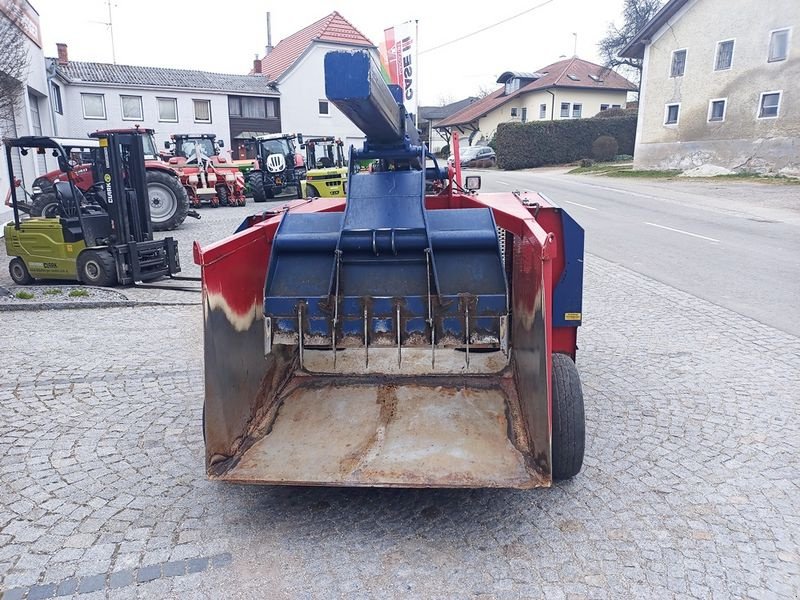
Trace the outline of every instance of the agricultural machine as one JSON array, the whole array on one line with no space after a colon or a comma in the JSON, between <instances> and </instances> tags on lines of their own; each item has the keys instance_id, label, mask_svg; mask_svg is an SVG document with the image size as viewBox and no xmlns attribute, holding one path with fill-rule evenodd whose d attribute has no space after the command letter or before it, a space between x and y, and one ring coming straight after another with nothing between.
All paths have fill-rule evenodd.
<instances>
[{"instance_id":1,"label":"agricultural machine","mask_svg":"<svg viewBox=\"0 0 800 600\"><path fill-rule=\"evenodd\" d=\"M147 178L143 148L143 136L136 133L103 133L90 140L68 140L46 137L26 137L5 141L10 181L14 181L12 148L26 153L32 149L41 154L52 152L66 178L53 184L54 208L51 216L21 219L16 188L11 191L14 220L5 225L4 235L7 254L12 257L9 266L11 277L17 284L26 285L37 279L75 279L83 283L100 286L127 285L173 275L180 271L177 242L171 237L154 240L148 199ZM91 177L102 184L93 186L91 197L86 197L72 176L74 167L70 163L69 147L87 148L95 157Z\"/></svg>"},{"instance_id":2,"label":"agricultural machine","mask_svg":"<svg viewBox=\"0 0 800 600\"><path fill-rule=\"evenodd\" d=\"M542 195L517 193L479 194L480 178L470 176L462 189L458 169L441 167L422 144L403 107L399 88L385 84L367 52L333 51L324 56L326 97L367 135L364 147L350 149L347 197L299 200L279 210L249 217L235 235L207 247L194 246L195 261L202 267L205 333L205 388L204 423L206 470L210 478L227 482L348 486L533 488L576 475L582 466L584 446L583 400L575 359L577 329L582 319L583 230L565 211ZM425 196L426 179L438 181L440 192ZM368 172L357 167L363 160L374 165Z\"/></svg>"},{"instance_id":3,"label":"agricultural machine","mask_svg":"<svg viewBox=\"0 0 800 600\"><path fill-rule=\"evenodd\" d=\"M154 231L167 231L179 227L188 216L199 217L195 214L189 215L189 198L174 170L161 161L155 147L152 129L136 127L129 129L100 130L89 135L93 137L101 137L112 133L140 135L142 141L144 154L148 195L150 202L150 216ZM55 183L67 181L67 175L61 168L36 178L32 185L32 196L30 204L20 197L18 209L33 216L55 216L59 208L54 189ZM94 153L84 153L76 157L68 145L64 149L70 154L70 158L79 158L76 164L72 164L70 175L72 183L84 194L93 194L96 186L102 186L102 182L94 179Z\"/></svg>"},{"instance_id":4,"label":"agricultural machine","mask_svg":"<svg viewBox=\"0 0 800 600\"><path fill-rule=\"evenodd\" d=\"M173 150L174 154L168 161L170 166L175 169L183 186L186 190L192 207L200 207L203 202L207 202L211 207L226 206L244 206L246 202L244 177L240 170L218 152L224 145L223 140L216 140L215 134L173 134L171 143L165 141L165 148Z\"/></svg>"},{"instance_id":5,"label":"agricultural machine","mask_svg":"<svg viewBox=\"0 0 800 600\"><path fill-rule=\"evenodd\" d=\"M301 183L302 196L306 198L321 197L344 197L348 169L345 165L343 142L339 139L332 137L322 137L318 138L305 138L303 146L306 152L306 169L305 178Z\"/></svg>"},{"instance_id":6,"label":"agricultural machine","mask_svg":"<svg viewBox=\"0 0 800 600\"><path fill-rule=\"evenodd\" d=\"M247 180L255 202L263 202L289 192L297 198L302 198L301 182L305 175L305 166L301 155L297 152L295 142L302 144L302 136L291 134L270 134L255 138L257 165L247 173Z\"/></svg>"}]
</instances>

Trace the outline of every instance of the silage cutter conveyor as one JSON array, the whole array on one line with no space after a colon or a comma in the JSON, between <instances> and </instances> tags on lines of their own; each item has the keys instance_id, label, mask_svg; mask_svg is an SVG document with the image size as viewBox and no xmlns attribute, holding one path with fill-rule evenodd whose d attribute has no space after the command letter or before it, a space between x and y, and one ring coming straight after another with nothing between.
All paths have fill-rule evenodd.
<instances>
[{"instance_id":1,"label":"silage cutter conveyor","mask_svg":"<svg viewBox=\"0 0 800 600\"><path fill-rule=\"evenodd\" d=\"M523 193L476 194L474 180L463 189L453 168L440 168L421 142L395 88L384 83L368 52L333 51L325 56L326 94L331 103L367 135L362 149L351 148L346 199L297 200L280 210L249 217L234 235L205 248L195 247L195 261L202 266L205 328L205 385L204 426L207 474L214 479L243 483L415 487L538 487L576 474L581 469L584 449L583 399L575 363L577 329L582 317L583 230L564 210L542 195ZM438 191L426 196L426 180Z\"/></svg>"}]
</instances>

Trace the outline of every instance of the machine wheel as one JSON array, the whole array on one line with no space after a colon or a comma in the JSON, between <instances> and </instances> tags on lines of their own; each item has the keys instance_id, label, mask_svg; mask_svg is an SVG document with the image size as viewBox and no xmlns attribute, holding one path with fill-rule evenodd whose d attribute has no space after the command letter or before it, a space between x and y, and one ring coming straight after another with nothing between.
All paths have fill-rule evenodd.
<instances>
[{"instance_id":1,"label":"machine wheel","mask_svg":"<svg viewBox=\"0 0 800 600\"><path fill-rule=\"evenodd\" d=\"M308 184L307 183L306 190L306 197L309 198L316 198L320 197L320 195L318 191L314 185Z\"/></svg>"},{"instance_id":2,"label":"machine wheel","mask_svg":"<svg viewBox=\"0 0 800 600\"><path fill-rule=\"evenodd\" d=\"M30 213L31 217L45 217L49 218L58 217L61 212L61 205L57 199L54 191L43 193L35 197L31 204Z\"/></svg>"},{"instance_id":3,"label":"machine wheel","mask_svg":"<svg viewBox=\"0 0 800 600\"><path fill-rule=\"evenodd\" d=\"M86 284L103 287L109 287L115 285L117 281L116 266L115 261L110 252L103 250L85 250L78 256L77 263L77 272L79 280Z\"/></svg>"},{"instance_id":4,"label":"machine wheel","mask_svg":"<svg viewBox=\"0 0 800 600\"><path fill-rule=\"evenodd\" d=\"M147 188L150 207L151 223L155 231L165 231L174 229L181 225L186 218L189 208L189 201L188 194L177 178L165 172L154 170L147 170Z\"/></svg>"},{"instance_id":5,"label":"machine wheel","mask_svg":"<svg viewBox=\"0 0 800 600\"><path fill-rule=\"evenodd\" d=\"M33 283L34 279L30 274L27 267L22 259L18 257L14 257L9 264L9 269L10 275L14 282L19 285L27 285Z\"/></svg>"},{"instance_id":6,"label":"machine wheel","mask_svg":"<svg viewBox=\"0 0 800 600\"><path fill-rule=\"evenodd\" d=\"M253 172L247 176L254 202L265 202L267 199L262 176L260 172Z\"/></svg>"},{"instance_id":7,"label":"machine wheel","mask_svg":"<svg viewBox=\"0 0 800 600\"><path fill-rule=\"evenodd\" d=\"M569 356L562 354L553 354L552 359L552 450L553 478L557 480L569 479L578 473L582 467L585 445L585 421L583 395L578 372L574 362Z\"/></svg>"},{"instance_id":8,"label":"machine wheel","mask_svg":"<svg viewBox=\"0 0 800 600\"><path fill-rule=\"evenodd\" d=\"M224 206L230 206L229 191L225 185L221 185L216 188L218 200L219 200L219 205Z\"/></svg>"}]
</instances>

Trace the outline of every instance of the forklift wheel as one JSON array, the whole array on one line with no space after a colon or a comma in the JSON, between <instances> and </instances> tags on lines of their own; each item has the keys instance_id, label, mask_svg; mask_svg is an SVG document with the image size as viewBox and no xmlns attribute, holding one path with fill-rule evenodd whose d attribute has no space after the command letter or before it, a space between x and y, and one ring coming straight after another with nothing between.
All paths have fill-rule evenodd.
<instances>
[{"instance_id":1,"label":"forklift wheel","mask_svg":"<svg viewBox=\"0 0 800 600\"><path fill-rule=\"evenodd\" d=\"M79 280L86 284L103 287L109 287L115 285L117 281L116 266L114 258L108 251L102 250L85 250L78 256L77 263L77 271Z\"/></svg>"},{"instance_id":2,"label":"forklift wheel","mask_svg":"<svg viewBox=\"0 0 800 600\"><path fill-rule=\"evenodd\" d=\"M34 279L30 274L23 260L18 257L14 257L9 264L9 269L10 275L14 282L19 285L27 285L33 283Z\"/></svg>"}]
</instances>

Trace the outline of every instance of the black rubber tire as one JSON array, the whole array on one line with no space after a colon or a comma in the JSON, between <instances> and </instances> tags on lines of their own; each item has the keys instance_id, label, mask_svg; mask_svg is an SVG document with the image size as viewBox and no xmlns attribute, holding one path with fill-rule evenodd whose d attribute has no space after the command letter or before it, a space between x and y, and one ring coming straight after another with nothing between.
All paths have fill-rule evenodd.
<instances>
[{"instance_id":1,"label":"black rubber tire","mask_svg":"<svg viewBox=\"0 0 800 600\"><path fill-rule=\"evenodd\" d=\"M109 251L105 250L85 250L78 255L77 262L77 272L79 280L83 283L90 285L102 287L109 287L114 286L117 282L117 277L115 260Z\"/></svg>"},{"instance_id":2,"label":"black rubber tire","mask_svg":"<svg viewBox=\"0 0 800 600\"><path fill-rule=\"evenodd\" d=\"M27 285L32 284L35 280L30 274L27 267L22 259L18 257L14 257L9 263L9 272L12 279L17 285Z\"/></svg>"},{"instance_id":3,"label":"black rubber tire","mask_svg":"<svg viewBox=\"0 0 800 600\"><path fill-rule=\"evenodd\" d=\"M262 175L260 171L254 171L248 174L248 181L254 202L266 202L267 197L264 186Z\"/></svg>"},{"instance_id":4,"label":"black rubber tire","mask_svg":"<svg viewBox=\"0 0 800 600\"><path fill-rule=\"evenodd\" d=\"M151 212L151 222L154 231L166 231L175 229L183 223L187 216L190 204L188 195L185 189L181 184L178 178L159 170L147 170L148 200L150 202L149 193L149 189L151 185L157 185L162 188L167 190L172 194L175 206L174 210L163 218L157 221L152 219L152 209Z\"/></svg>"},{"instance_id":5,"label":"black rubber tire","mask_svg":"<svg viewBox=\"0 0 800 600\"><path fill-rule=\"evenodd\" d=\"M318 191L314 185L308 184L307 183L306 190L306 197L309 198L316 198L320 197L320 195Z\"/></svg>"},{"instance_id":6,"label":"black rubber tire","mask_svg":"<svg viewBox=\"0 0 800 600\"><path fill-rule=\"evenodd\" d=\"M54 218L62 215L62 209L60 204L57 199L54 191L37 195L33 200L30 206L30 215L33 217L43 217Z\"/></svg>"},{"instance_id":7,"label":"black rubber tire","mask_svg":"<svg viewBox=\"0 0 800 600\"><path fill-rule=\"evenodd\" d=\"M553 354L552 361L552 452L553 478L557 480L569 479L577 474L582 468L585 448L585 420L583 394L576 365L570 357L564 354Z\"/></svg>"},{"instance_id":8,"label":"black rubber tire","mask_svg":"<svg viewBox=\"0 0 800 600\"><path fill-rule=\"evenodd\" d=\"M224 185L216 186L217 196L219 200L219 205L225 207L230 206L230 197L228 188Z\"/></svg>"}]
</instances>

